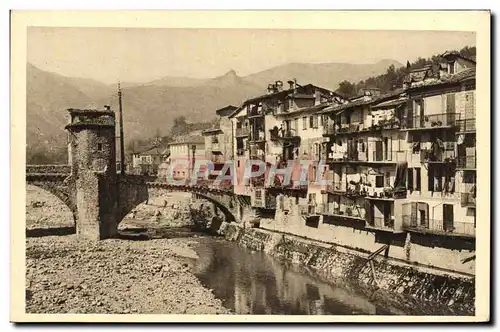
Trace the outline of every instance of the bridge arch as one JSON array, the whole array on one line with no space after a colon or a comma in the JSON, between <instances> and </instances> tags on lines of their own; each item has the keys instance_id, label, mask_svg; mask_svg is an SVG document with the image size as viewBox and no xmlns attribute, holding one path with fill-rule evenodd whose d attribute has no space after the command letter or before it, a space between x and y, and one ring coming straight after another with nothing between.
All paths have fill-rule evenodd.
<instances>
[{"instance_id":1,"label":"bridge arch","mask_svg":"<svg viewBox=\"0 0 500 332\"><path fill-rule=\"evenodd\" d=\"M222 212L226 221L237 221L241 218L240 211L240 202L236 196L230 191L215 189L211 189L207 187L168 185L170 184L159 182L152 182L134 183L130 181L120 183L120 213L118 217L118 224L130 213L138 206L146 202L154 197L160 197L169 193L183 192L192 194L196 197L210 202Z\"/></svg>"},{"instance_id":2,"label":"bridge arch","mask_svg":"<svg viewBox=\"0 0 500 332\"><path fill-rule=\"evenodd\" d=\"M34 208L38 207L42 208L46 206L53 210L56 205L54 206L51 201L57 201L60 206L64 206L64 215L60 215L58 210L52 215L47 216L56 218L62 216L67 217L72 224L54 224L55 228L66 228L69 226L76 231L77 215L76 205L74 204L74 200L59 188L53 184L47 183L34 183L27 183L26 190L26 204L31 203ZM30 227L27 219L27 228L35 229L37 227ZM48 225L42 225L45 226L53 226L49 222Z\"/></svg>"}]
</instances>

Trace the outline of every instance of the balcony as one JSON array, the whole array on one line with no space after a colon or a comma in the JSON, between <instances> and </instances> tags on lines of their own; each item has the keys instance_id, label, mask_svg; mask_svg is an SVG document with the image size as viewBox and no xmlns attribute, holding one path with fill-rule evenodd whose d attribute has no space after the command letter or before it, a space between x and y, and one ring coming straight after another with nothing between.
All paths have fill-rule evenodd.
<instances>
[{"instance_id":1,"label":"balcony","mask_svg":"<svg viewBox=\"0 0 500 332\"><path fill-rule=\"evenodd\" d=\"M368 222L366 226L368 228L376 229L393 231L394 229L394 218L388 217L372 217Z\"/></svg>"},{"instance_id":2,"label":"balcony","mask_svg":"<svg viewBox=\"0 0 500 332\"><path fill-rule=\"evenodd\" d=\"M475 207L476 205L476 198L475 193L471 193L467 192L468 193L461 193L461 206L464 207Z\"/></svg>"},{"instance_id":3,"label":"balcony","mask_svg":"<svg viewBox=\"0 0 500 332\"><path fill-rule=\"evenodd\" d=\"M386 151L386 153L383 153L383 151L375 150L377 151L372 151L371 155L371 159L367 160L367 164L368 163L393 164L401 162L406 162L407 160L407 152L405 151L389 151L391 152Z\"/></svg>"},{"instance_id":4,"label":"balcony","mask_svg":"<svg viewBox=\"0 0 500 332\"><path fill-rule=\"evenodd\" d=\"M452 163L456 161L455 151L450 149L446 150L438 151L437 153L433 151L435 150L429 149L422 149L420 152L420 162L423 163ZM455 144L452 142L445 142L445 144Z\"/></svg>"},{"instance_id":5,"label":"balcony","mask_svg":"<svg viewBox=\"0 0 500 332\"><path fill-rule=\"evenodd\" d=\"M335 135L336 131L335 128L335 124L331 123L328 123L328 124L324 126L323 131L323 136L331 136Z\"/></svg>"},{"instance_id":6,"label":"balcony","mask_svg":"<svg viewBox=\"0 0 500 332\"><path fill-rule=\"evenodd\" d=\"M316 209L317 213L328 216L357 220L365 220L356 209L353 209L349 207L344 206L340 207L334 207L332 203L324 203L317 206Z\"/></svg>"},{"instance_id":7,"label":"balcony","mask_svg":"<svg viewBox=\"0 0 500 332\"><path fill-rule=\"evenodd\" d=\"M476 131L476 119L465 119L463 120L457 120L456 122L458 129L457 134L462 133L475 133Z\"/></svg>"},{"instance_id":8,"label":"balcony","mask_svg":"<svg viewBox=\"0 0 500 332\"><path fill-rule=\"evenodd\" d=\"M401 127L400 124L400 120L397 118L389 118L391 119L386 119L380 120L375 124L374 124L368 128L370 131L385 130L394 129L398 129Z\"/></svg>"},{"instance_id":9,"label":"balcony","mask_svg":"<svg viewBox=\"0 0 500 332\"><path fill-rule=\"evenodd\" d=\"M261 106L255 106L251 108L250 109L248 114L248 118L253 118L262 117L265 115L265 111L263 107Z\"/></svg>"},{"instance_id":10,"label":"balcony","mask_svg":"<svg viewBox=\"0 0 500 332\"><path fill-rule=\"evenodd\" d=\"M345 193L346 191L346 187L345 183L339 181L337 182L332 182L327 184L327 186L326 191L332 193Z\"/></svg>"},{"instance_id":11,"label":"balcony","mask_svg":"<svg viewBox=\"0 0 500 332\"><path fill-rule=\"evenodd\" d=\"M235 132L235 136L238 137L248 137L250 133L249 127L244 127L240 128L236 128Z\"/></svg>"},{"instance_id":12,"label":"balcony","mask_svg":"<svg viewBox=\"0 0 500 332\"><path fill-rule=\"evenodd\" d=\"M299 204L299 214L302 216L306 216L317 215L317 205L312 203L307 203L309 204Z\"/></svg>"},{"instance_id":13,"label":"balcony","mask_svg":"<svg viewBox=\"0 0 500 332\"><path fill-rule=\"evenodd\" d=\"M457 159L457 168L462 169L468 169L472 170L476 169L476 156L474 155L470 155L472 156L459 156Z\"/></svg>"},{"instance_id":14,"label":"balcony","mask_svg":"<svg viewBox=\"0 0 500 332\"><path fill-rule=\"evenodd\" d=\"M271 136L272 141L273 140L290 141L294 141L294 140L298 141L300 140L300 136L298 134L296 130L292 129L288 129L280 132L279 131Z\"/></svg>"},{"instance_id":15,"label":"balcony","mask_svg":"<svg viewBox=\"0 0 500 332\"><path fill-rule=\"evenodd\" d=\"M349 124L342 124L341 123L340 128L336 128L336 130L335 135L339 135L356 133L362 130L362 124L358 123L353 123Z\"/></svg>"},{"instance_id":16,"label":"balcony","mask_svg":"<svg viewBox=\"0 0 500 332\"><path fill-rule=\"evenodd\" d=\"M260 142L265 142L265 135L264 131L256 131L258 132L251 133L249 140L251 142L257 143Z\"/></svg>"},{"instance_id":17,"label":"balcony","mask_svg":"<svg viewBox=\"0 0 500 332\"><path fill-rule=\"evenodd\" d=\"M431 234L447 236L475 237L475 228L473 223L462 222L454 221L444 222L443 220L435 219L429 219L425 220L419 224L416 219L415 219L410 216L403 216L403 229L427 234Z\"/></svg>"},{"instance_id":18,"label":"balcony","mask_svg":"<svg viewBox=\"0 0 500 332\"><path fill-rule=\"evenodd\" d=\"M440 129L445 128L452 127L456 125L456 121L460 115L457 113L442 113L440 114L427 115L421 116L411 117L407 119L406 124L406 130L421 130Z\"/></svg>"},{"instance_id":19,"label":"balcony","mask_svg":"<svg viewBox=\"0 0 500 332\"><path fill-rule=\"evenodd\" d=\"M407 192L406 188L379 187L381 188L376 188L368 190L368 194L365 198L372 200L385 200L385 201L397 199L401 199L406 198L407 194Z\"/></svg>"}]
</instances>

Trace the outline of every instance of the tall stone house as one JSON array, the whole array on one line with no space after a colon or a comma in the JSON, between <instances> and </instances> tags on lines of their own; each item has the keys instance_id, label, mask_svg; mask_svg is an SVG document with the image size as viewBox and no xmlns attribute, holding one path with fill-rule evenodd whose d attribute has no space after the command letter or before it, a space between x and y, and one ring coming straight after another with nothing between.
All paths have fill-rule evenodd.
<instances>
[{"instance_id":1,"label":"tall stone house","mask_svg":"<svg viewBox=\"0 0 500 332\"><path fill-rule=\"evenodd\" d=\"M212 163L214 168L210 173L210 178L216 178L226 162L233 160L233 139L234 135L233 130L232 123L228 116L234 112L237 108L236 106L229 105L215 111L217 118L216 124L212 128L204 130L201 134L204 136L205 148L205 158Z\"/></svg>"}]
</instances>

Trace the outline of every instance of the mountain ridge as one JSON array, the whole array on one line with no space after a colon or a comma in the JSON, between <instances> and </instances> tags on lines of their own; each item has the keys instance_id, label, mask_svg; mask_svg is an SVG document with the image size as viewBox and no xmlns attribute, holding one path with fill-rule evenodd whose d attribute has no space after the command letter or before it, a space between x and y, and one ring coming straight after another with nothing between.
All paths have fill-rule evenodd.
<instances>
[{"instance_id":1,"label":"mountain ridge","mask_svg":"<svg viewBox=\"0 0 500 332\"><path fill-rule=\"evenodd\" d=\"M233 68L220 76L208 79L193 79L181 78L168 82L167 78L160 79L159 83L122 83L125 138L126 142L137 139L150 138L157 130L163 135L168 133L173 123L173 119L184 115L189 122L207 122L215 117L215 110L230 104L238 105L248 98L264 94L268 84L280 79L286 84L287 80L296 78L299 84L309 83L334 90L340 81L347 79L351 81L367 78L375 74L385 73L384 64L359 65L331 63L321 65L303 63L305 64L287 64L275 67L247 76L239 76ZM66 149L66 135L63 128L67 121L66 108L101 108L109 104L114 110L118 109L117 86L100 82L92 79L68 77L42 70L27 62L27 144L28 162L35 162L43 156L51 158Z\"/></svg>"}]
</instances>

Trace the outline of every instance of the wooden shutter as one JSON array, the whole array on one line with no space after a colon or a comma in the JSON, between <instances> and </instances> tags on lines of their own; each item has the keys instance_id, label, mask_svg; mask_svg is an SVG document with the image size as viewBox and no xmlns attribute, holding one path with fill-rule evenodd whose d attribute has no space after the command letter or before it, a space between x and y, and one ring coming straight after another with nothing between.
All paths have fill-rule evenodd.
<instances>
[{"instance_id":1,"label":"wooden shutter","mask_svg":"<svg viewBox=\"0 0 500 332\"><path fill-rule=\"evenodd\" d=\"M413 227L417 226L417 202L411 202L410 222L410 225Z\"/></svg>"}]
</instances>

